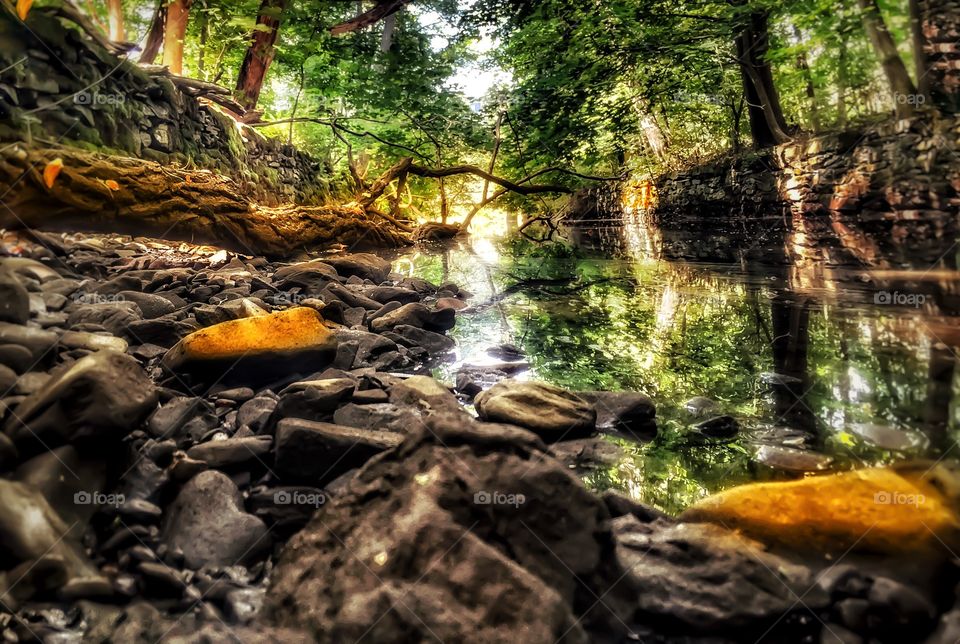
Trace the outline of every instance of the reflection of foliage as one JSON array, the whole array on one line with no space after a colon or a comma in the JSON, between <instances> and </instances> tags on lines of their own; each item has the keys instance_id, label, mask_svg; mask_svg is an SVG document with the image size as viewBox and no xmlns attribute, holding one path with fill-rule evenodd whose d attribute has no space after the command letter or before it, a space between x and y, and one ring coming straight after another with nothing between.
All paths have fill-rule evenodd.
<instances>
[{"instance_id":1,"label":"reflection of foliage","mask_svg":"<svg viewBox=\"0 0 960 644\"><path fill-rule=\"evenodd\" d=\"M530 282L525 289L473 314L461 316L454 332L465 356L507 339L523 346L536 377L576 391L595 389L644 391L656 400L660 436L647 445L615 438L626 454L618 464L592 472L585 481L596 489L615 489L674 513L711 492L759 478L772 478L775 473L751 462L750 429L777 424L772 390L758 381L759 372L774 370L770 340L772 290L685 266L592 259L560 245L542 247L513 241L498 262L484 265L476 255L454 250L448 257L418 255L414 263L415 274L436 281L448 279L470 286L481 302L523 279ZM870 422L918 428L926 399L928 349L923 336L903 334L903 320L872 315L831 304L810 308L807 360L811 388L804 400L824 435L825 450L836 457L838 466L891 462L906 455L877 450L843 429L851 423ZM693 441L691 425L696 422L682 407L692 396L706 396L718 402L723 413L737 415L746 431L735 442L714 444Z\"/></svg>"}]
</instances>

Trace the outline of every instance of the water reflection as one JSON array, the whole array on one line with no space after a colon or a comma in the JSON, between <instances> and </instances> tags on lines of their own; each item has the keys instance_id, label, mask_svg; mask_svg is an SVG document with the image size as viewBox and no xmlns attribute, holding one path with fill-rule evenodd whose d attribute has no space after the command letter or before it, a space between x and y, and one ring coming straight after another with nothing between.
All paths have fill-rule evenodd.
<instances>
[{"instance_id":1,"label":"water reflection","mask_svg":"<svg viewBox=\"0 0 960 644\"><path fill-rule=\"evenodd\" d=\"M781 234L779 246L764 236L733 237L725 230L698 244L692 260L679 261L695 242L693 235L659 231L636 218L626 226L598 226L572 231L579 250L537 246L520 241L475 240L444 248L421 249L398 260L399 269L438 282L453 280L475 294L454 332L460 345L456 362L438 368L437 375L451 383L459 366L483 361L488 346L511 341L528 353L532 376L575 390L639 390L657 401L660 435L651 443L610 436L622 449L619 459L590 471L585 479L596 488L615 488L668 511L677 511L710 492L751 480L800 476L805 472L881 463L914 456L935 456L949 452L957 436L956 371L958 276L949 260L905 267L902 254L892 263L867 265L862 261L804 261L796 249L823 254L822 243ZM703 436L692 427L709 415L731 414L742 428L736 439L724 442ZM854 244L849 235L845 241L834 236L832 251Z\"/></svg>"}]
</instances>

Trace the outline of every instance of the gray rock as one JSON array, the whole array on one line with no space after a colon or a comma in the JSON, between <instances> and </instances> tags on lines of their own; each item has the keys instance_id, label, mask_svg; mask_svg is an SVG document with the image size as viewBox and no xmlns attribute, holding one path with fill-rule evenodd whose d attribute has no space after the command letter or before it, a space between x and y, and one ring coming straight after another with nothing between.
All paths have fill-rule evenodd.
<instances>
[{"instance_id":1,"label":"gray rock","mask_svg":"<svg viewBox=\"0 0 960 644\"><path fill-rule=\"evenodd\" d=\"M56 436L56 440L46 438L44 447L48 449L63 442L122 435L137 427L157 404L157 390L133 357L109 350L105 350L84 357L70 365L59 368L44 388L26 399L17 407L17 416L7 421L6 432L18 445L45 437Z\"/></svg>"},{"instance_id":2,"label":"gray rock","mask_svg":"<svg viewBox=\"0 0 960 644\"><path fill-rule=\"evenodd\" d=\"M257 461L261 462L265 460L271 449L273 439L269 436L251 436L251 437L209 441L192 447L187 452L188 457L204 462L212 468L228 468Z\"/></svg>"},{"instance_id":3,"label":"gray rock","mask_svg":"<svg viewBox=\"0 0 960 644\"><path fill-rule=\"evenodd\" d=\"M255 433L261 433L269 429L273 415L279 403L277 397L271 393L261 393L243 404L238 410L237 423L238 427L247 426Z\"/></svg>"},{"instance_id":4,"label":"gray rock","mask_svg":"<svg viewBox=\"0 0 960 644\"><path fill-rule=\"evenodd\" d=\"M161 439L173 437L188 437L192 440L198 440L211 430L219 426L219 420L212 405L200 398L194 397L177 397L170 400L154 412L148 420L147 429L153 436Z\"/></svg>"},{"instance_id":5,"label":"gray rock","mask_svg":"<svg viewBox=\"0 0 960 644\"><path fill-rule=\"evenodd\" d=\"M487 421L517 425L533 431L549 442L582 437L593 433L596 428L596 412L593 406L573 393L545 383L507 379L498 383L488 390L477 395L474 403L480 418Z\"/></svg>"},{"instance_id":6,"label":"gray rock","mask_svg":"<svg viewBox=\"0 0 960 644\"><path fill-rule=\"evenodd\" d=\"M433 412L461 412L462 408L457 399L447 388L429 376L413 376L389 388L389 402L399 406L411 406L420 407Z\"/></svg>"},{"instance_id":7,"label":"gray rock","mask_svg":"<svg viewBox=\"0 0 960 644\"><path fill-rule=\"evenodd\" d=\"M349 403L336 410L333 417L335 423L346 426L367 429L384 429L401 433L407 433L423 429L422 410L418 408L414 408L386 403L357 404Z\"/></svg>"},{"instance_id":8,"label":"gray rock","mask_svg":"<svg viewBox=\"0 0 960 644\"><path fill-rule=\"evenodd\" d=\"M82 455L72 446L67 445L43 452L19 465L13 475L14 479L40 492L50 505L65 522L74 526L71 535L78 540L82 536L83 528L100 506L93 503L95 494L106 494L106 480L107 460L95 453Z\"/></svg>"},{"instance_id":9,"label":"gray rock","mask_svg":"<svg viewBox=\"0 0 960 644\"><path fill-rule=\"evenodd\" d=\"M649 436L656 433L655 417L656 411L653 401L647 395L637 392L619 392L590 391L586 392L578 392L578 396L593 404L597 414L597 427L603 429L638 434Z\"/></svg>"},{"instance_id":10,"label":"gray rock","mask_svg":"<svg viewBox=\"0 0 960 644\"><path fill-rule=\"evenodd\" d=\"M629 515L614 520L618 560L623 570L627 571L625 581L634 591L638 619L682 626L685 630L714 634L767 623L797 608L796 597L804 596L802 610L816 610L826 605L827 596L815 586L811 570L764 551L761 545L723 528L708 524L644 523Z\"/></svg>"},{"instance_id":11,"label":"gray rock","mask_svg":"<svg viewBox=\"0 0 960 644\"><path fill-rule=\"evenodd\" d=\"M756 462L771 468L785 471L798 472L806 472L825 471L829 469L833 462L833 458L824 454L815 451L796 449L771 445L759 445L756 450L754 458Z\"/></svg>"},{"instance_id":12,"label":"gray rock","mask_svg":"<svg viewBox=\"0 0 960 644\"><path fill-rule=\"evenodd\" d=\"M378 256L366 253L358 253L329 258L323 258L321 261L333 267L339 275L345 277L356 276L362 279L368 279L378 284L386 279L391 269L390 263Z\"/></svg>"},{"instance_id":13,"label":"gray rock","mask_svg":"<svg viewBox=\"0 0 960 644\"><path fill-rule=\"evenodd\" d=\"M57 334L52 332L33 327L0 322L0 345L18 345L29 350L34 361L38 361L57 346L58 338Z\"/></svg>"},{"instance_id":14,"label":"gray rock","mask_svg":"<svg viewBox=\"0 0 960 644\"><path fill-rule=\"evenodd\" d=\"M0 321L15 324L26 324L30 316L30 303L27 291L17 278L10 271L0 271Z\"/></svg>"},{"instance_id":15,"label":"gray rock","mask_svg":"<svg viewBox=\"0 0 960 644\"><path fill-rule=\"evenodd\" d=\"M364 464L375 455L400 443L403 437L399 434L388 431L373 431L327 423L316 422L300 419L284 419L278 423L276 435L276 452L275 471L285 482L321 485L347 471Z\"/></svg>"},{"instance_id":16,"label":"gray rock","mask_svg":"<svg viewBox=\"0 0 960 644\"><path fill-rule=\"evenodd\" d=\"M128 328L134 323L141 320L142 316L139 308L134 302L118 301L81 305L68 316L67 325L73 327L80 325L95 325L101 327L116 336L125 336Z\"/></svg>"},{"instance_id":17,"label":"gray rock","mask_svg":"<svg viewBox=\"0 0 960 644\"><path fill-rule=\"evenodd\" d=\"M281 417L294 417L310 419L333 412L342 403L349 400L356 388L355 382L347 378L335 378L333 379L321 379L297 382L290 385L280 393L280 402L278 408L278 412Z\"/></svg>"},{"instance_id":18,"label":"gray rock","mask_svg":"<svg viewBox=\"0 0 960 644\"><path fill-rule=\"evenodd\" d=\"M734 417L727 415L713 417L703 421L693 426L694 431L709 438L728 439L736 436L740 428L738 421Z\"/></svg>"},{"instance_id":19,"label":"gray rock","mask_svg":"<svg viewBox=\"0 0 960 644\"><path fill-rule=\"evenodd\" d=\"M419 303L405 304L399 308L374 319L370 324L371 328L375 333L390 330L400 325L412 326L436 332L442 332L452 329L456 322L456 312L450 309L431 310L424 305Z\"/></svg>"},{"instance_id":20,"label":"gray rock","mask_svg":"<svg viewBox=\"0 0 960 644\"><path fill-rule=\"evenodd\" d=\"M23 346L15 344L4 344L0 346L0 364L7 366L17 373L21 374L29 370L34 363L34 359L30 350Z\"/></svg>"},{"instance_id":21,"label":"gray rock","mask_svg":"<svg viewBox=\"0 0 960 644\"><path fill-rule=\"evenodd\" d=\"M417 346L424 348L431 356L439 356L451 352L456 346L455 340L445 335L417 327L408 325L401 325L394 326L393 332Z\"/></svg>"},{"instance_id":22,"label":"gray rock","mask_svg":"<svg viewBox=\"0 0 960 644\"><path fill-rule=\"evenodd\" d=\"M345 489L321 507L312 521L288 544L272 574L264 610L271 623L310 630L322 644L367 639L378 642L442 640L449 642L600 642L601 632L616 642L624 637L628 606L615 582L622 572L608 565L613 555L608 516L602 502L554 460L545 456L543 444L533 435L520 429L472 423L459 415L452 419L434 416L430 431L411 436L407 443L373 461L353 476ZM418 606L416 620L394 600L400 595L409 606Z\"/></svg>"},{"instance_id":23,"label":"gray rock","mask_svg":"<svg viewBox=\"0 0 960 644\"><path fill-rule=\"evenodd\" d=\"M172 550L182 550L186 566L196 569L205 565L230 566L252 561L270 548L270 540L268 532L262 521L244 511L241 495L236 485L224 474L212 470L197 474L184 487L168 509L162 532L163 543Z\"/></svg>"},{"instance_id":24,"label":"gray rock","mask_svg":"<svg viewBox=\"0 0 960 644\"><path fill-rule=\"evenodd\" d=\"M127 301L135 303L139 308L144 319L154 319L172 313L176 310L170 300L159 295L134 291L125 290L118 293L118 296Z\"/></svg>"}]
</instances>

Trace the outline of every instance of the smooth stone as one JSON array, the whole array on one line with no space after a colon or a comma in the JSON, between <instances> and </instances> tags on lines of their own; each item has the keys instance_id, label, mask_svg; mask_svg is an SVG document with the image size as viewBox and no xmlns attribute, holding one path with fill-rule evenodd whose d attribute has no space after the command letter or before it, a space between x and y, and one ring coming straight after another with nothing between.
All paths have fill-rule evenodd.
<instances>
[{"instance_id":1,"label":"smooth stone","mask_svg":"<svg viewBox=\"0 0 960 644\"><path fill-rule=\"evenodd\" d=\"M26 324L30 317L30 298L28 292L16 277L9 272L0 270L0 322L16 324Z\"/></svg>"},{"instance_id":2,"label":"smooth stone","mask_svg":"<svg viewBox=\"0 0 960 644\"><path fill-rule=\"evenodd\" d=\"M737 435L740 429L740 425L734 417L727 415L723 415L707 419L693 426L693 430L700 434L709 438L728 439L732 438Z\"/></svg>"},{"instance_id":3,"label":"smooth stone","mask_svg":"<svg viewBox=\"0 0 960 644\"><path fill-rule=\"evenodd\" d=\"M451 338L445 335L417 327L408 325L397 325L392 330L393 332L418 346L422 347L432 356L439 356L450 352L454 350L456 346L456 342Z\"/></svg>"},{"instance_id":4,"label":"smooth stone","mask_svg":"<svg viewBox=\"0 0 960 644\"><path fill-rule=\"evenodd\" d=\"M309 419L332 412L342 403L350 399L356 388L356 384L353 380L346 378L301 381L292 384L280 392L280 402L278 406L278 414L282 417L296 417Z\"/></svg>"},{"instance_id":5,"label":"smooth stone","mask_svg":"<svg viewBox=\"0 0 960 644\"><path fill-rule=\"evenodd\" d=\"M506 379L476 396L474 404L480 418L487 421L517 425L532 431L548 442L583 437L595 432L597 415L593 406L572 392L544 383Z\"/></svg>"},{"instance_id":6,"label":"smooth stone","mask_svg":"<svg viewBox=\"0 0 960 644\"><path fill-rule=\"evenodd\" d=\"M100 507L93 503L93 493L105 493L107 459L101 455L89 454L81 455L73 446L65 445L39 454L19 465L12 475L14 479L40 492L49 504L66 523L73 525L72 536L78 539L82 536L83 527Z\"/></svg>"},{"instance_id":7,"label":"smooth stone","mask_svg":"<svg viewBox=\"0 0 960 644\"><path fill-rule=\"evenodd\" d=\"M833 458L823 454L809 450L805 450L769 445L759 445L757 449L754 458L757 463L776 469L797 472L808 472L825 471L829 469L833 462Z\"/></svg>"},{"instance_id":8,"label":"smooth stone","mask_svg":"<svg viewBox=\"0 0 960 644\"><path fill-rule=\"evenodd\" d=\"M456 325L456 312L450 309L436 310L431 310L421 303L412 303L404 305L373 320L370 325L372 331L379 332L390 330L399 325L407 325L441 333L451 329Z\"/></svg>"},{"instance_id":9,"label":"smooth stone","mask_svg":"<svg viewBox=\"0 0 960 644\"><path fill-rule=\"evenodd\" d=\"M423 407L432 412L461 412L462 408L457 399L447 388L429 376L413 376L389 388L389 401L395 405L401 406L410 405L418 407Z\"/></svg>"},{"instance_id":10,"label":"smooth stone","mask_svg":"<svg viewBox=\"0 0 960 644\"><path fill-rule=\"evenodd\" d=\"M0 345L12 344L21 346L29 350L34 361L38 361L57 346L59 337L56 333L28 326L23 326L0 322Z\"/></svg>"},{"instance_id":11,"label":"smooth stone","mask_svg":"<svg viewBox=\"0 0 960 644\"><path fill-rule=\"evenodd\" d=\"M187 436L194 440L198 440L209 431L219 426L220 422L213 407L206 401L200 398L192 397L175 397L164 404L152 414L147 423L147 428L151 435L158 438L165 438L183 436Z\"/></svg>"},{"instance_id":12,"label":"smooth stone","mask_svg":"<svg viewBox=\"0 0 960 644\"><path fill-rule=\"evenodd\" d=\"M125 336L129 327L134 323L142 319L142 315L138 306L134 302L116 301L83 305L71 312L67 320L67 325L72 328L81 325L98 325L116 336Z\"/></svg>"},{"instance_id":13,"label":"smooth stone","mask_svg":"<svg viewBox=\"0 0 960 644\"><path fill-rule=\"evenodd\" d=\"M0 346L0 364L7 366L17 373L21 374L29 370L33 365L35 361L30 350L23 346L15 344L5 344Z\"/></svg>"},{"instance_id":14,"label":"smooth stone","mask_svg":"<svg viewBox=\"0 0 960 644\"><path fill-rule=\"evenodd\" d=\"M702 417L716 414L720 409L720 404L711 399L701 396L696 396L686 401L683 406L686 411L696 417Z\"/></svg>"},{"instance_id":15,"label":"smooth stone","mask_svg":"<svg viewBox=\"0 0 960 644\"><path fill-rule=\"evenodd\" d=\"M347 277L356 276L362 279L368 279L378 284L386 279L391 269L389 262L375 255L367 253L357 253L321 259L321 261L333 267L340 276Z\"/></svg>"},{"instance_id":16,"label":"smooth stone","mask_svg":"<svg viewBox=\"0 0 960 644\"><path fill-rule=\"evenodd\" d=\"M65 347L69 349L85 349L91 351L96 351L107 349L119 352L126 352L129 346L126 340L116 336L84 332L67 331L60 338L60 343Z\"/></svg>"},{"instance_id":17,"label":"smooth stone","mask_svg":"<svg viewBox=\"0 0 960 644\"><path fill-rule=\"evenodd\" d=\"M251 399L256 395L253 389L246 387L241 387L239 388L229 389L221 391L216 394L216 398L219 399L231 401L238 403L243 403Z\"/></svg>"},{"instance_id":18,"label":"smooth stone","mask_svg":"<svg viewBox=\"0 0 960 644\"><path fill-rule=\"evenodd\" d=\"M44 436L57 435L61 441L70 442L83 439L122 435L134 429L156 406L158 397L157 390L135 359L127 355L109 350L103 350L84 357L66 367L55 370L46 386L23 401L17 408L17 416L6 421L6 432L17 444ZM44 447L48 448L52 445L48 440Z\"/></svg>"},{"instance_id":19,"label":"smooth stone","mask_svg":"<svg viewBox=\"0 0 960 644\"><path fill-rule=\"evenodd\" d=\"M351 402L360 405L370 404L387 403L389 399L389 394L385 391L381 389L367 389L369 390L355 391L351 397Z\"/></svg>"},{"instance_id":20,"label":"smooth stone","mask_svg":"<svg viewBox=\"0 0 960 644\"><path fill-rule=\"evenodd\" d=\"M43 372L31 371L20 376L16 379L14 391L17 395L29 396L39 391L45 387L51 378L50 374Z\"/></svg>"},{"instance_id":21,"label":"smooth stone","mask_svg":"<svg viewBox=\"0 0 960 644\"><path fill-rule=\"evenodd\" d=\"M526 355L522 349L513 344L506 343L490 347L486 351L487 354L494 358L509 362L514 362L524 359Z\"/></svg>"},{"instance_id":22,"label":"smooth stone","mask_svg":"<svg viewBox=\"0 0 960 644\"><path fill-rule=\"evenodd\" d=\"M117 514L126 519L127 523L134 522L132 523L150 524L158 522L162 518L163 512L159 506L142 498L132 498L117 507Z\"/></svg>"},{"instance_id":23,"label":"smooth stone","mask_svg":"<svg viewBox=\"0 0 960 644\"><path fill-rule=\"evenodd\" d=\"M277 424L275 471L285 482L321 485L351 469L361 466L378 453L397 445L403 440L400 434L384 430L373 431L326 423L291 418L282 420Z\"/></svg>"},{"instance_id":24,"label":"smooth stone","mask_svg":"<svg viewBox=\"0 0 960 644\"><path fill-rule=\"evenodd\" d=\"M233 438L211 441L197 445L187 450L187 454L190 458L205 462L212 468L226 468L246 464L252 461L262 461L270 452L272 445L272 437L266 436L254 436L245 438Z\"/></svg>"},{"instance_id":25,"label":"smooth stone","mask_svg":"<svg viewBox=\"0 0 960 644\"><path fill-rule=\"evenodd\" d=\"M198 473L186 483L175 500L167 510L161 537L168 548L183 551L185 565L196 570L204 565L231 566L254 560L270 548L270 539L267 529L262 521L244 511L242 497L238 488L227 476L214 470Z\"/></svg>"},{"instance_id":26,"label":"smooth stone","mask_svg":"<svg viewBox=\"0 0 960 644\"><path fill-rule=\"evenodd\" d=\"M4 396L13 390L18 381L18 375L14 370L0 363L0 396Z\"/></svg>"},{"instance_id":27,"label":"smooth stone","mask_svg":"<svg viewBox=\"0 0 960 644\"><path fill-rule=\"evenodd\" d=\"M597 425L600 429L647 435L656 434L656 426L655 421L656 409L654 403L649 397L642 393L625 391L621 392L589 391L576 393L578 396L593 404L597 414Z\"/></svg>"},{"instance_id":28,"label":"smooth stone","mask_svg":"<svg viewBox=\"0 0 960 644\"><path fill-rule=\"evenodd\" d=\"M144 319L154 319L174 312L176 309L170 300L159 295L134 291L125 290L120 292L116 295L126 301L134 302L139 308Z\"/></svg>"},{"instance_id":29,"label":"smooth stone","mask_svg":"<svg viewBox=\"0 0 960 644\"><path fill-rule=\"evenodd\" d=\"M915 467L907 465L890 468L872 468L805 478L799 481L754 483L738 486L710 496L694 504L681 515L682 520L718 523L765 543L781 545L799 552L842 553L853 550L892 555L908 553L916 560L941 557L946 547L955 550L960 546L960 521L955 511L955 496L945 496L943 490L954 491L960 489L958 476L942 465L931 467L922 463Z\"/></svg>"},{"instance_id":30,"label":"smooth stone","mask_svg":"<svg viewBox=\"0 0 960 644\"><path fill-rule=\"evenodd\" d=\"M272 377L274 371L288 374L304 367L320 368L334 356L337 343L334 333L324 324L324 320L315 310L305 307L298 307L275 313L225 322L193 333L184 338L167 353L162 360L163 367L174 373L185 370L204 369L213 370L219 378L223 375L223 368L228 367L247 377ZM243 366L252 367L244 371Z\"/></svg>"},{"instance_id":31,"label":"smooth stone","mask_svg":"<svg viewBox=\"0 0 960 644\"><path fill-rule=\"evenodd\" d=\"M457 311L462 310L468 307L468 304L454 297L442 297L437 300L435 305L438 310L449 309Z\"/></svg>"},{"instance_id":32,"label":"smooth stone","mask_svg":"<svg viewBox=\"0 0 960 644\"><path fill-rule=\"evenodd\" d=\"M279 404L278 398L273 393L261 393L245 403L239 408L236 421L238 426L247 426L255 433L261 433L268 429L275 412Z\"/></svg>"},{"instance_id":33,"label":"smooth stone","mask_svg":"<svg viewBox=\"0 0 960 644\"><path fill-rule=\"evenodd\" d=\"M407 304L420 301L420 295L415 290L394 286L378 286L364 288L363 293L368 297L382 304L390 302L397 302L401 304Z\"/></svg>"}]
</instances>

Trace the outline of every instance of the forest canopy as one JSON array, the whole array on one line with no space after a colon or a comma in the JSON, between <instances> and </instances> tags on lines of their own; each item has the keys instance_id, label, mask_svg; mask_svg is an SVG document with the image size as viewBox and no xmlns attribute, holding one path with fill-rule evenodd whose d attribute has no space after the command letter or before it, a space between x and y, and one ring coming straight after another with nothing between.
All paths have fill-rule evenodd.
<instances>
[{"instance_id":1,"label":"forest canopy","mask_svg":"<svg viewBox=\"0 0 960 644\"><path fill-rule=\"evenodd\" d=\"M589 177L650 176L726 154L783 143L801 135L846 128L894 116L902 118L929 107L918 4L865 0L429 0L85 0L79 9L114 42L128 43L129 56L143 64L163 64L170 72L229 88L240 119L327 160L360 186L406 158L415 170L468 165L521 184L542 180L574 187ZM511 192L474 173L405 172L392 197L395 209L463 217L492 196Z\"/></svg>"}]
</instances>

